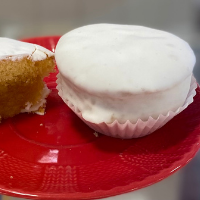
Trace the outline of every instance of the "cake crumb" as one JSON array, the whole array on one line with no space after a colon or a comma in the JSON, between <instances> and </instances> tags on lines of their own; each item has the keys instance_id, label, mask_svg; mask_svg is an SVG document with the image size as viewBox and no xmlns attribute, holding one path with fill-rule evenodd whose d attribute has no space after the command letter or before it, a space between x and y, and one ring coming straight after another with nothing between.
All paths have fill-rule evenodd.
<instances>
[{"instance_id":1,"label":"cake crumb","mask_svg":"<svg viewBox=\"0 0 200 200\"><path fill-rule=\"evenodd\" d=\"M13 179L13 176L10 176L10 179Z\"/></svg>"},{"instance_id":2,"label":"cake crumb","mask_svg":"<svg viewBox=\"0 0 200 200\"><path fill-rule=\"evenodd\" d=\"M45 111L46 103L40 107L36 112L33 112L39 115L44 115L45 113Z\"/></svg>"},{"instance_id":3,"label":"cake crumb","mask_svg":"<svg viewBox=\"0 0 200 200\"><path fill-rule=\"evenodd\" d=\"M97 132L92 133L96 136L94 137L98 137L99 136Z\"/></svg>"},{"instance_id":4,"label":"cake crumb","mask_svg":"<svg viewBox=\"0 0 200 200\"><path fill-rule=\"evenodd\" d=\"M42 122L40 125L41 126L43 126Z\"/></svg>"}]
</instances>

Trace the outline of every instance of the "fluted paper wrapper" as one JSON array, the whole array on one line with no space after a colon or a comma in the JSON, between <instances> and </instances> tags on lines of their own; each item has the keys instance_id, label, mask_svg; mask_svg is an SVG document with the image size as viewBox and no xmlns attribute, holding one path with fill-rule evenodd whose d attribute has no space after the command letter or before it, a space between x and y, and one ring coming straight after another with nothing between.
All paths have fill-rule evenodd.
<instances>
[{"instance_id":1,"label":"fluted paper wrapper","mask_svg":"<svg viewBox=\"0 0 200 200\"><path fill-rule=\"evenodd\" d=\"M163 126L175 116L181 112L185 109L193 102L193 98L196 94L197 83L194 77L192 77L191 82L190 89L189 91L186 99L183 106L178 108L174 113L174 111L170 111L165 115L160 114L157 119L155 119L150 116L147 121L142 121L140 118L135 124L131 123L128 119L125 123L121 124L116 120L112 123L108 124L104 122L100 123L93 123L86 120L82 117L82 113L70 102L66 99L63 98L62 92L62 88L60 84L59 78L59 74L58 76L57 84L58 93L59 95L68 106L75 112L78 117L82 120L90 127L96 131L96 132L104 134L108 136L126 139L136 138L145 136L149 134L162 127Z\"/></svg>"}]
</instances>

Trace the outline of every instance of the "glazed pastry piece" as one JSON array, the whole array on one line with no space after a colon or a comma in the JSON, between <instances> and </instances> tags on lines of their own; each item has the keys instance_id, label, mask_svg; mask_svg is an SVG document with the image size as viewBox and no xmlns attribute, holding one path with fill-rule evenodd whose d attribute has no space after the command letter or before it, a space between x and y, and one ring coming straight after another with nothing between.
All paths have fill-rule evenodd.
<instances>
[{"instance_id":1,"label":"glazed pastry piece","mask_svg":"<svg viewBox=\"0 0 200 200\"><path fill-rule=\"evenodd\" d=\"M190 86L193 68L195 63L195 57L193 51L187 43L175 35L162 31L140 26L105 24L97 24L83 27L74 30L61 37L56 48L55 55L56 60L59 71L58 81L60 90L60 94L64 101L68 101L82 113L82 117L87 121L94 123L111 123L116 120L120 123L124 123L128 120L134 124L139 119L146 121L150 116L156 119L160 114L165 115L170 111L174 111L183 105L188 93Z\"/></svg>"},{"instance_id":2,"label":"glazed pastry piece","mask_svg":"<svg viewBox=\"0 0 200 200\"><path fill-rule=\"evenodd\" d=\"M11 117L21 112L36 112L39 114L44 114L46 102L45 98L47 97L50 91L46 86L43 80L44 77L49 75L50 72L53 72L55 64L54 59L54 54L50 51L40 46L33 44L22 42L15 40L7 38L0 38L0 114L1 118L6 118Z\"/></svg>"}]
</instances>

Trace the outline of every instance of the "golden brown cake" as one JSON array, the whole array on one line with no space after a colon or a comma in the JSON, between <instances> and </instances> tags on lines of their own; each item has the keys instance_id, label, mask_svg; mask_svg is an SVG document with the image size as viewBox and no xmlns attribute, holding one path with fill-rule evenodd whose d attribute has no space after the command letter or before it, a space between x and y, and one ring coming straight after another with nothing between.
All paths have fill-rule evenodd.
<instances>
[{"instance_id":1,"label":"golden brown cake","mask_svg":"<svg viewBox=\"0 0 200 200\"><path fill-rule=\"evenodd\" d=\"M24 112L35 112L39 114L44 114L44 110L46 102L45 98L47 97L50 91L46 86L42 79L47 76L48 76L50 72L53 72L55 64L54 59L54 54L50 51L40 46L33 44L18 41L6 38L0 38L0 119L5 118L11 117L19 113Z\"/></svg>"}]
</instances>

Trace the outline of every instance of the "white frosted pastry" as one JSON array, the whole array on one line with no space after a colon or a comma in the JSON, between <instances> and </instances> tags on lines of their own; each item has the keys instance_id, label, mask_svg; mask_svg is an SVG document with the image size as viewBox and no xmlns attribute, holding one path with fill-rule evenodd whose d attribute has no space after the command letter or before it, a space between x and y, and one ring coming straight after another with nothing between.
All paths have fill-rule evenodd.
<instances>
[{"instance_id":1,"label":"white frosted pastry","mask_svg":"<svg viewBox=\"0 0 200 200\"><path fill-rule=\"evenodd\" d=\"M165 115L170 111L175 111L183 104L188 94L190 86L192 73L195 62L195 57L193 52L187 42L172 34L162 31L140 26L105 24L97 24L83 27L73 30L61 37L56 47L55 56L58 68L60 73L58 82L62 95L63 100L71 102L82 114L82 117L87 121L94 123L100 123L102 122L111 123L116 120L120 123L124 123L128 120L133 123L136 123L138 119L145 121L150 117L157 118L160 114Z\"/></svg>"},{"instance_id":2,"label":"white frosted pastry","mask_svg":"<svg viewBox=\"0 0 200 200\"><path fill-rule=\"evenodd\" d=\"M11 117L21 112L34 112L40 114L44 114L46 102L46 98L50 92L43 81L44 77L49 75L50 72L53 72L55 66L54 57L54 53L45 48L38 45L19 41L7 38L0 38L0 118L6 118Z\"/></svg>"},{"instance_id":3,"label":"white frosted pastry","mask_svg":"<svg viewBox=\"0 0 200 200\"><path fill-rule=\"evenodd\" d=\"M54 56L54 53L43 47L38 45L20 41L8 38L0 37L0 60L5 59L19 60L20 59L28 56L32 61L36 61L43 60L48 57Z\"/></svg>"}]
</instances>

